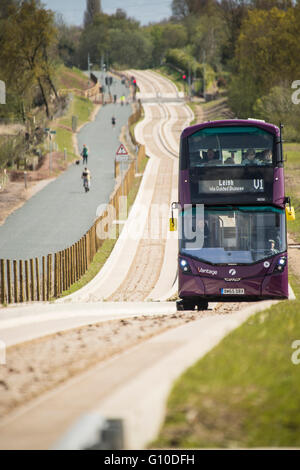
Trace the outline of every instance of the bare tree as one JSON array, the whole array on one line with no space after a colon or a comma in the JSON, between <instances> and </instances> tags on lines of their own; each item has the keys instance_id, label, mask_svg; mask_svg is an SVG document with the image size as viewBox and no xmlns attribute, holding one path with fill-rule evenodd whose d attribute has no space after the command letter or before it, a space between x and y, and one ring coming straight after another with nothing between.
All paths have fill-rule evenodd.
<instances>
[{"instance_id":1,"label":"bare tree","mask_svg":"<svg viewBox=\"0 0 300 470\"><path fill-rule=\"evenodd\" d=\"M93 23L93 18L94 20L95 15L101 13L101 0L87 0L86 9L85 13L84 14L84 26L85 28Z\"/></svg>"}]
</instances>

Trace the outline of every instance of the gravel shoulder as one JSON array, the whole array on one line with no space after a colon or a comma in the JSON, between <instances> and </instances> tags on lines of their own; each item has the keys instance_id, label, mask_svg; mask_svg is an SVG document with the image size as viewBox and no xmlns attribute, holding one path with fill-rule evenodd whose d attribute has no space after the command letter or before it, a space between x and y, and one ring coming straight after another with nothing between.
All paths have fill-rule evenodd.
<instances>
[{"instance_id":1,"label":"gravel shoulder","mask_svg":"<svg viewBox=\"0 0 300 470\"><path fill-rule=\"evenodd\" d=\"M18 408L22 405L65 382L69 379L116 355L137 345L154 336L176 327L210 316L229 314L240 309L240 304L218 304L213 311L194 312L181 312L171 315L149 317L144 316L105 322L60 333L8 348L6 356L6 366L0 364L0 414L2 418Z\"/></svg>"}]
</instances>

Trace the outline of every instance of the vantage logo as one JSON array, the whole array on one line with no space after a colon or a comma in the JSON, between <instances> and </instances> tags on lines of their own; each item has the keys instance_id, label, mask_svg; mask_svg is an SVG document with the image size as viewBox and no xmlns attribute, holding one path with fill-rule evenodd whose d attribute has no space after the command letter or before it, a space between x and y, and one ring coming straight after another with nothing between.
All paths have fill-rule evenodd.
<instances>
[{"instance_id":1,"label":"vantage logo","mask_svg":"<svg viewBox=\"0 0 300 470\"><path fill-rule=\"evenodd\" d=\"M209 274L213 276L217 275L218 273L217 271L213 270L206 269L200 268L198 268L198 272L202 274Z\"/></svg>"}]
</instances>

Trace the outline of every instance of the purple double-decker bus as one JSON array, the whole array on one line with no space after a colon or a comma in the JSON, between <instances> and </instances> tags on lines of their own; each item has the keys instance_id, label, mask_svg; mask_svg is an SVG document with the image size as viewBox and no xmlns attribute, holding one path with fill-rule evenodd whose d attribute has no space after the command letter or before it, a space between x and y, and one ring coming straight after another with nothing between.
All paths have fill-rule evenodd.
<instances>
[{"instance_id":1,"label":"purple double-decker bus","mask_svg":"<svg viewBox=\"0 0 300 470\"><path fill-rule=\"evenodd\" d=\"M207 308L209 301L253 301L265 299L284 299L288 297L288 286L286 220L285 206L289 199L285 195L281 129L273 125L257 120L235 120L206 122L186 128L181 135L180 156L178 220L179 232L179 295L181 299L177 304L179 310Z\"/></svg>"}]
</instances>

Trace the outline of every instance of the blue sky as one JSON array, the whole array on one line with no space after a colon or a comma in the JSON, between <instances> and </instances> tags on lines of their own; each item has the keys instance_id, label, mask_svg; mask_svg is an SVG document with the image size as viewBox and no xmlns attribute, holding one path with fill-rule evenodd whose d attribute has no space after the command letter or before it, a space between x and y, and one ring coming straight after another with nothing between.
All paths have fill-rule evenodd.
<instances>
[{"instance_id":1,"label":"blue sky","mask_svg":"<svg viewBox=\"0 0 300 470\"><path fill-rule=\"evenodd\" d=\"M172 0L114 0L101 0L102 9L104 13L111 14L115 12L117 8L121 8L126 11L128 16L133 17L138 20L142 24L147 24L150 22L157 22L171 15L171 6ZM42 0L42 3L50 10L61 12L67 24L82 25L84 12L86 7L86 0Z\"/></svg>"}]
</instances>

